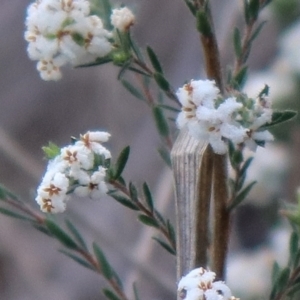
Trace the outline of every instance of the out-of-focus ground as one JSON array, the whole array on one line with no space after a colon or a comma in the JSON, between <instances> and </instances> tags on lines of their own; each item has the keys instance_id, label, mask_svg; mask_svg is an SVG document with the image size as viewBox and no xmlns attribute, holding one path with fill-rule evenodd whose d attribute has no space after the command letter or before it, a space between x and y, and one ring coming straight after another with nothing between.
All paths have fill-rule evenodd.
<instances>
[{"instance_id":1,"label":"out-of-focus ground","mask_svg":"<svg viewBox=\"0 0 300 300\"><path fill-rule=\"evenodd\" d=\"M161 144L147 107L141 102L132 98L116 80L118 69L109 65L93 68L73 70L69 68L63 69L63 79L58 82L45 82L40 79L34 63L26 56L26 44L23 39L25 10L30 1L1 0L0 8L0 182L33 204L34 194L45 168L41 147L50 140L62 146L69 142L69 137L95 129L107 130L113 136L107 145L114 156L124 147L130 144L132 150L125 177L141 185L145 179L155 192L157 205L165 215L174 220L174 203L171 174L155 150ZM105 282L96 275L76 264L58 252L59 244L19 221L0 215L0 300L85 300L104 299L101 290ZM96 201L75 199L69 203L67 215L82 231L90 242L96 240L103 248L109 259L124 281L127 291L131 291L132 282L136 282L142 299L175 299L176 288L175 269L175 260L151 240L154 231L143 228L136 220L136 215L122 207L109 197ZM175 88L181 86L185 80L200 78L204 74L198 37L193 19L182 1L178 0L122 1L130 5L136 13L137 21L133 31L140 46L152 45L163 63L167 76ZM272 181L264 181L265 187L258 187L252 197L256 204L272 198L292 197L300 179L297 155L299 150L299 135L294 128L288 155L285 147L271 149L273 157L268 150L262 151L256 172L261 174L260 166L270 157L269 165L277 167L279 173L291 181L284 184L277 177ZM239 17L241 12L240 1L219 1L212 1L224 67L232 59L231 32L234 25L242 23ZM264 245L268 232L268 225L264 222L263 211L256 206L240 212L236 222L250 233L246 235L235 230L232 245L234 251L244 248L251 249L253 245ZM278 24L270 21L256 43L250 59L251 71L257 72L272 63L277 52ZM257 94L265 82L248 89ZM273 18L270 11L262 16L267 19ZM287 169L288 162L293 168ZM267 173L266 178L273 177ZM255 234L259 229L261 234Z\"/></svg>"}]
</instances>

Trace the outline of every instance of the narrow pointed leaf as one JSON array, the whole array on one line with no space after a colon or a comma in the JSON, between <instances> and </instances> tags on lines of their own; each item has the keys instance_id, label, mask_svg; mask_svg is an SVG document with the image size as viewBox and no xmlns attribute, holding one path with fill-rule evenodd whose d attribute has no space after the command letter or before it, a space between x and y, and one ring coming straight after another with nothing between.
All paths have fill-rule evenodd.
<instances>
[{"instance_id":1,"label":"narrow pointed leaf","mask_svg":"<svg viewBox=\"0 0 300 300\"><path fill-rule=\"evenodd\" d=\"M13 200L18 201L16 202L21 202L15 194L2 185L0 185L0 199L4 199L3 200L9 197L10 198Z\"/></svg>"},{"instance_id":2,"label":"narrow pointed leaf","mask_svg":"<svg viewBox=\"0 0 300 300\"><path fill-rule=\"evenodd\" d=\"M144 58L140 50L140 49L132 38L129 32L129 40L131 47L131 48L135 54L139 61L143 62L144 64Z\"/></svg>"},{"instance_id":3,"label":"narrow pointed leaf","mask_svg":"<svg viewBox=\"0 0 300 300\"><path fill-rule=\"evenodd\" d=\"M259 128L261 129L266 129L278 124L288 121L294 118L297 114L297 112L295 111L289 110L285 110L287 111L277 112L273 112L272 117L272 121L269 123Z\"/></svg>"},{"instance_id":4,"label":"narrow pointed leaf","mask_svg":"<svg viewBox=\"0 0 300 300\"><path fill-rule=\"evenodd\" d=\"M157 56L153 50L149 45L147 48L147 53L152 65L156 72L158 72L162 74L163 74L163 71L160 63L157 57Z\"/></svg>"},{"instance_id":5,"label":"narrow pointed leaf","mask_svg":"<svg viewBox=\"0 0 300 300\"><path fill-rule=\"evenodd\" d=\"M78 249L78 247L74 240L54 222L48 219L46 219L45 222L45 224L47 228L53 236L57 238L64 246L70 249Z\"/></svg>"},{"instance_id":6,"label":"narrow pointed leaf","mask_svg":"<svg viewBox=\"0 0 300 300\"><path fill-rule=\"evenodd\" d=\"M251 190L253 186L258 182L254 181L252 182L242 190L232 202L229 206L228 209L231 210L233 209L243 201L247 196Z\"/></svg>"},{"instance_id":7,"label":"narrow pointed leaf","mask_svg":"<svg viewBox=\"0 0 300 300\"><path fill-rule=\"evenodd\" d=\"M250 43L252 42L257 38L264 26L267 22L268 21L264 21L260 23L254 31L249 41L250 41Z\"/></svg>"},{"instance_id":8,"label":"narrow pointed leaf","mask_svg":"<svg viewBox=\"0 0 300 300\"><path fill-rule=\"evenodd\" d=\"M272 279L272 283L273 285L276 281L280 273L280 267L278 263L276 262L274 262L272 270L272 274L271 279Z\"/></svg>"},{"instance_id":9,"label":"narrow pointed leaf","mask_svg":"<svg viewBox=\"0 0 300 300\"><path fill-rule=\"evenodd\" d=\"M244 66L233 79L231 85L232 83L233 87L239 90L242 88L245 82L247 77L248 67L246 66Z\"/></svg>"},{"instance_id":10,"label":"narrow pointed leaf","mask_svg":"<svg viewBox=\"0 0 300 300\"><path fill-rule=\"evenodd\" d=\"M111 62L112 62L112 58L109 54L108 56L96 58L96 60L94 62L83 64L76 66L76 68L83 68L96 66L105 64Z\"/></svg>"},{"instance_id":11,"label":"narrow pointed leaf","mask_svg":"<svg viewBox=\"0 0 300 300\"><path fill-rule=\"evenodd\" d=\"M159 223L158 225L157 221L150 217L146 215L139 215L138 218L139 221L144 224L151 227L158 228L159 228Z\"/></svg>"},{"instance_id":12,"label":"narrow pointed leaf","mask_svg":"<svg viewBox=\"0 0 300 300\"><path fill-rule=\"evenodd\" d=\"M176 236L175 231L173 226L168 219L167 223L167 227L169 235L169 236L171 239L174 245L176 245Z\"/></svg>"},{"instance_id":13,"label":"narrow pointed leaf","mask_svg":"<svg viewBox=\"0 0 300 300\"><path fill-rule=\"evenodd\" d=\"M139 209L130 199L126 197L115 192L109 192L108 194L118 202L124 206L128 208L133 210L137 210L138 211Z\"/></svg>"},{"instance_id":14,"label":"narrow pointed leaf","mask_svg":"<svg viewBox=\"0 0 300 300\"><path fill-rule=\"evenodd\" d=\"M121 175L125 167L129 157L130 152L130 148L131 147L127 146L121 152L118 158L115 166L115 170L114 179L118 179Z\"/></svg>"},{"instance_id":15,"label":"narrow pointed leaf","mask_svg":"<svg viewBox=\"0 0 300 300\"><path fill-rule=\"evenodd\" d=\"M155 211L155 216L159 221L159 222L165 226L167 226L167 224L165 220L161 214L156 210Z\"/></svg>"},{"instance_id":16,"label":"narrow pointed leaf","mask_svg":"<svg viewBox=\"0 0 300 300\"><path fill-rule=\"evenodd\" d=\"M237 58L240 58L242 54L242 46L241 35L239 29L236 27L234 30L234 37L233 35L234 46L235 54Z\"/></svg>"},{"instance_id":17,"label":"narrow pointed leaf","mask_svg":"<svg viewBox=\"0 0 300 300\"><path fill-rule=\"evenodd\" d=\"M72 234L75 239L82 248L87 251L88 249L88 248L82 236L75 226L74 226L72 222L68 220L66 220L66 226L67 226L69 230Z\"/></svg>"},{"instance_id":18,"label":"narrow pointed leaf","mask_svg":"<svg viewBox=\"0 0 300 300\"><path fill-rule=\"evenodd\" d=\"M131 94L136 98L140 100L145 101L145 99L141 92L137 89L130 83L124 79L122 79L121 82L122 84L129 92Z\"/></svg>"},{"instance_id":19,"label":"narrow pointed leaf","mask_svg":"<svg viewBox=\"0 0 300 300\"><path fill-rule=\"evenodd\" d=\"M103 289L103 292L106 298L110 300L121 300L115 293L108 289Z\"/></svg>"},{"instance_id":20,"label":"narrow pointed leaf","mask_svg":"<svg viewBox=\"0 0 300 300\"><path fill-rule=\"evenodd\" d=\"M49 230L45 227L39 224L35 223L33 223L32 226L37 230L43 233L44 234L45 234L50 237L52 237L52 235Z\"/></svg>"},{"instance_id":21,"label":"narrow pointed leaf","mask_svg":"<svg viewBox=\"0 0 300 300\"><path fill-rule=\"evenodd\" d=\"M157 150L163 160L167 165L168 166L171 168L171 162L170 153L166 148L162 147L158 149Z\"/></svg>"},{"instance_id":22,"label":"narrow pointed leaf","mask_svg":"<svg viewBox=\"0 0 300 300\"><path fill-rule=\"evenodd\" d=\"M136 284L134 281L133 285L134 299L135 300L141 300L138 294L137 287L136 288Z\"/></svg>"},{"instance_id":23,"label":"narrow pointed leaf","mask_svg":"<svg viewBox=\"0 0 300 300\"><path fill-rule=\"evenodd\" d=\"M1 213L7 216L22 220L27 221L28 221L32 222L33 220L33 219L20 214L10 210L3 208L0 207L0 213Z\"/></svg>"},{"instance_id":24,"label":"narrow pointed leaf","mask_svg":"<svg viewBox=\"0 0 300 300\"><path fill-rule=\"evenodd\" d=\"M154 75L153 75L156 82L161 89L166 92L170 90L170 85L166 78L160 73L156 72L155 71Z\"/></svg>"},{"instance_id":25,"label":"narrow pointed leaf","mask_svg":"<svg viewBox=\"0 0 300 300\"><path fill-rule=\"evenodd\" d=\"M166 251L173 255L176 255L176 253L172 248L172 247L165 242L158 238L157 237L153 237L153 239L159 243Z\"/></svg>"},{"instance_id":26,"label":"narrow pointed leaf","mask_svg":"<svg viewBox=\"0 0 300 300\"><path fill-rule=\"evenodd\" d=\"M95 268L89 263L83 259L79 257L78 256L71 253L62 249L63 250L59 250L59 252L60 252L67 256L82 266L89 269L93 271L95 271Z\"/></svg>"},{"instance_id":27,"label":"narrow pointed leaf","mask_svg":"<svg viewBox=\"0 0 300 300\"><path fill-rule=\"evenodd\" d=\"M163 109L171 111L177 113L179 113L181 110L177 108L167 105L160 104L159 107L163 108Z\"/></svg>"},{"instance_id":28,"label":"narrow pointed leaf","mask_svg":"<svg viewBox=\"0 0 300 300\"><path fill-rule=\"evenodd\" d=\"M96 243L93 243L93 249L101 270L101 272L106 279L109 280L112 278L113 274L113 272L109 263L106 258L106 257L103 252L100 248Z\"/></svg>"},{"instance_id":29,"label":"narrow pointed leaf","mask_svg":"<svg viewBox=\"0 0 300 300\"><path fill-rule=\"evenodd\" d=\"M139 201L138 196L137 190L135 186L131 181L129 184L129 189L131 201L132 199L134 202L138 202Z\"/></svg>"},{"instance_id":30,"label":"narrow pointed leaf","mask_svg":"<svg viewBox=\"0 0 300 300\"><path fill-rule=\"evenodd\" d=\"M252 21L256 20L258 16L260 8L260 0L250 0L249 4L248 5L248 10L249 16L251 20Z\"/></svg>"},{"instance_id":31,"label":"narrow pointed leaf","mask_svg":"<svg viewBox=\"0 0 300 300\"><path fill-rule=\"evenodd\" d=\"M207 12L203 11L205 10L200 10L196 13L197 25L197 29L202 35L206 37L210 37L212 34L212 30L210 22L208 16Z\"/></svg>"},{"instance_id":32,"label":"narrow pointed leaf","mask_svg":"<svg viewBox=\"0 0 300 300\"><path fill-rule=\"evenodd\" d=\"M160 135L164 137L170 136L169 135L170 131L169 130L169 126L166 118L162 109L158 106L154 106L152 110L156 125L157 128Z\"/></svg>"},{"instance_id":33,"label":"narrow pointed leaf","mask_svg":"<svg viewBox=\"0 0 300 300\"><path fill-rule=\"evenodd\" d=\"M153 212L154 207L153 203L153 199L151 193L151 192L146 182L143 185L143 191L146 203L147 203L147 205L151 212Z\"/></svg>"},{"instance_id":34,"label":"narrow pointed leaf","mask_svg":"<svg viewBox=\"0 0 300 300\"><path fill-rule=\"evenodd\" d=\"M290 267L293 267L297 256L297 254L299 250L299 238L296 232L292 232L290 239L289 246L289 252L290 257L289 264Z\"/></svg>"},{"instance_id":35,"label":"narrow pointed leaf","mask_svg":"<svg viewBox=\"0 0 300 300\"><path fill-rule=\"evenodd\" d=\"M240 171L240 175L242 175L246 173L253 160L253 157L251 157L247 159L243 165Z\"/></svg>"}]
</instances>

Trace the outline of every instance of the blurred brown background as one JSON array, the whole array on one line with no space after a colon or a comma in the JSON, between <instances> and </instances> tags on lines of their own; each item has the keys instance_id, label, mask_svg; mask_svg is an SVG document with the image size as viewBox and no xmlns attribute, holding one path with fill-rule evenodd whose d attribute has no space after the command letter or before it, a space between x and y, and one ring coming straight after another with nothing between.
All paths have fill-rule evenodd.
<instances>
[{"instance_id":1,"label":"blurred brown background","mask_svg":"<svg viewBox=\"0 0 300 300\"><path fill-rule=\"evenodd\" d=\"M174 215L171 174L155 150L161 144L145 104L132 98L116 80L117 68L109 65L93 68L73 70L69 68L63 69L63 79L58 82L45 82L40 79L34 63L26 56L26 44L23 39L25 11L29 1L1 0L0 9L0 182L33 204L34 193L45 168L41 147L50 140L62 146L67 144L71 135L77 136L89 130L106 130L113 135L108 145L114 157L125 145L131 145L132 151L125 177L140 185L146 179L156 195L157 205L165 215L174 220ZM59 244L33 229L28 225L0 215L0 299L11 300L83 300L104 299L101 291L104 281L96 275L78 265L58 252ZM136 281L142 299L175 299L176 284L175 273L175 260L153 242L150 237L156 233L144 228L136 221L136 215L108 198L98 201L76 199L68 204L67 216L82 230L89 242L96 240L103 248L111 262L124 281L127 291L131 292L131 284ZM198 35L194 28L194 21L182 0L133 0L122 2L129 5L136 13L137 21L133 31L140 46L152 45L162 61L168 77L174 87L181 86L185 80L201 77L203 72ZM231 60L231 32L234 25L239 23L240 1L219 1L212 1L224 66ZM276 51L276 25L269 22L251 57L251 65L253 70L265 67L272 59ZM64 215L59 215L58 219L63 221ZM267 34L269 41L263 42Z\"/></svg>"}]
</instances>

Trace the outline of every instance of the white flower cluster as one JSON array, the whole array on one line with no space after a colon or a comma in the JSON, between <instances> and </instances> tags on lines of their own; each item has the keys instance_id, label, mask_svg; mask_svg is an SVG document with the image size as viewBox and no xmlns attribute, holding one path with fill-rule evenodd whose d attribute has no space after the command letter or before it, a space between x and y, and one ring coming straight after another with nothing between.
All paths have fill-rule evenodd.
<instances>
[{"instance_id":1,"label":"white flower cluster","mask_svg":"<svg viewBox=\"0 0 300 300\"><path fill-rule=\"evenodd\" d=\"M97 162L97 158L103 158L104 161L111 158L111 153L100 143L108 141L110 134L105 132L95 131L97 132L88 132L83 135L73 144L60 149L60 153L54 159L50 160L45 174L40 185L37 190L37 195L36 200L43 212L52 213L56 213L63 212L66 207L66 203L69 198L69 194L73 193L81 197L85 197L98 198L102 195L106 194L108 190L106 183L105 184L106 169L101 163Z\"/></svg>"},{"instance_id":2,"label":"white flower cluster","mask_svg":"<svg viewBox=\"0 0 300 300\"><path fill-rule=\"evenodd\" d=\"M251 150L255 150L257 142L262 143L273 140L273 136L266 130L261 131L260 127L270 122L272 117L272 110L270 106L270 102L264 97L260 97L256 100L247 98L247 104L246 106L242 98L231 97L222 101L219 94L220 92L216 86L214 81L206 80L191 81L191 82L178 89L177 94L178 98L182 105L182 110L179 114L177 120L177 124L180 129L187 126L190 135L199 140L203 140L210 143L215 153L224 155L227 151L226 139L230 140L234 145L245 143Z\"/></svg>"},{"instance_id":3,"label":"white flower cluster","mask_svg":"<svg viewBox=\"0 0 300 300\"><path fill-rule=\"evenodd\" d=\"M239 300L233 296L230 289L224 282L220 281L214 281L216 276L215 272L208 271L201 267L202 268L197 268L188 273L186 276L182 277L178 285L178 291L181 298L185 300Z\"/></svg>"},{"instance_id":4,"label":"white flower cluster","mask_svg":"<svg viewBox=\"0 0 300 300\"><path fill-rule=\"evenodd\" d=\"M123 8L115 9L112 12L111 18L111 22L114 27L120 31L128 31L129 28L133 25L135 21L135 17L131 11L126 7L121 7Z\"/></svg>"},{"instance_id":5,"label":"white flower cluster","mask_svg":"<svg viewBox=\"0 0 300 300\"><path fill-rule=\"evenodd\" d=\"M37 0L29 6L27 11L25 39L29 42L27 50L30 58L38 61L37 68L43 80L59 80L61 77L60 67L69 63L74 66L92 62L97 58L106 56L112 51L113 47L112 45L113 33L105 29L102 21L97 15L90 15L90 3L86 0ZM129 22L132 26L134 16L129 17L131 12L126 8L113 10L113 15L118 15L118 17L114 17L116 24L121 26L119 30L123 30L124 26L130 27Z\"/></svg>"}]
</instances>

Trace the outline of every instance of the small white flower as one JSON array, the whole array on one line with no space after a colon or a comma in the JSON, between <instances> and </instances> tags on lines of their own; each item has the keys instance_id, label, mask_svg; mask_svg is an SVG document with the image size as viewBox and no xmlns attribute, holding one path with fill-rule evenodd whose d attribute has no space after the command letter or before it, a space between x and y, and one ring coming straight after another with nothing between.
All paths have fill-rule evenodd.
<instances>
[{"instance_id":1,"label":"small white flower","mask_svg":"<svg viewBox=\"0 0 300 300\"><path fill-rule=\"evenodd\" d=\"M187 300L226 300L237 299L232 296L231 291L227 285L222 281L218 281L214 282L216 275L214 272L208 271L203 268L198 268L193 270L181 279L178 285L178 289L179 295L182 299Z\"/></svg>"},{"instance_id":2,"label":"small white flower","mask_svg":"<svg viewBox=\"0 0 300 300\"><path fill-rule=\"evenodd\" d=\"M81 197L87 197L87 196L91 198L96 199L106 194L108 190L107 186L104 180L105 180L106 172L105 168L104 168L100 166L99 169L90 176L87 173L85 177L82 173L80 179L79 177L79 182L80 186L75 189L74 192L77 195Z\"/></svg>"},{"instance_id":3,"label":"small white flower","mask_svg":"<svg viewBox=\"0 0 300 300\"><path fill-rule=\"evenodd\" d=\"M71 145L61 149L61 154L60 154L63 160L73 169L80 168L87 170L91 169L93 166L94 160L94 156L91 150L85 147L80 147L76 145Z\"/></svg>"},{"instance_id":4,"label":"small white flower","mask_svg":"<svg viewBox=\"0 0 300 300\"><path fill-rule=\"evenodd\" d=\"M114 27L120 31L128 31L130 27L134 24L135 20L135 16L133 15L132 11L127 8L128 7L122 7L124 8L114 9L113 10L111 16L111 22Z\"/></svg>"},{"instance_id":5,"label":"small white flower","mask_svg":"<svg viewBox=\"0 0 300 300\"><path fill-rule=\"evenodd\" d=\"M96 132L88 132L80 137L80 140L75 143L78 146L83 146L91 150L95 153L99 155L102 155L107 159L111 158L111 153L104 147L99 143L108 141L110 134L103 132L98 131Z\"/></svg>"}]
</instances>

